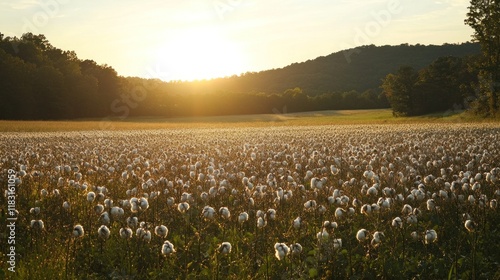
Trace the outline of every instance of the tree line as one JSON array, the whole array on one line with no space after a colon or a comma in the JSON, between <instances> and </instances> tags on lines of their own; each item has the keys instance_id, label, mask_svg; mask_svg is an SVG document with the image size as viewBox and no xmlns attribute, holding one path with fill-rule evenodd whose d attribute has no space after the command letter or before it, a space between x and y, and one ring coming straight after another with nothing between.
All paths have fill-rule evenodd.
<instances>
[{"instance_id":1,"label":"tree line","mask_svg":"<svg viewBox=\"0 0 500 280\"><path fill-rule=\"evenodd\" d=\"M474 65L477 64L478 56L460 58L459 57L441 57L422 70L418 71L411 67L402 65L396 73L387 74L381 86L390 103L394 116L412 116L444 111L449 110L462 110L469 107L472 102L475 98L475 89L474 85L477 84L478 70Z\"/></svg>"},{"instance_id":2,"label":"tree line","mask_svg":"<svg viewBox=\"0 0 500 280\"><path fill-rule=\"evenodd\" d=\"M496 0L491 1L471 0L465 23L474 29L473 39L480 44L482 54L464 58L454 57L441 57L424 69L418 71L409 66L402 66L394 73L388 74L383 80L382 87L384 93L387 97L395 115L418 115L447 110L468 108L472 112L483 117L500 117L500 1Z\"/></svg>"},{"instance_id":3,"label":"tree line","mask_svg":"<svg viewBox=\"0 0 500 280\"><path fill-rule=\"evenodd\" d=\"M463 98L473 90L472 84L477 83L477 73L471 65L479 59L471 54L479 53L479 45L471 43L457 45L429 46L403 44L399 46L365 46L277 69L217 79L187 82L183 81L164 82L157 79L146 79L135 77L121 77L110 65L100 65L92 60L80 60L74 51L65 51L52 46L45 36L27 33L19 37L6 37L0 34L0 119L62 119L143 116L161 116L165 117L298 112L302 111L383 108L402 106L394 111L411 115L447 109L463 102ZM395 85L409 83L408 97L399 97L401 93L392 89L389 81ZM416 107L404 105L406 98L415 100ZM408 62L411 68L397 70L401 62Z\"/></svg>"},{"instance_id":4,"label":"tree line","mask_svg":"<svg viewBox=\"0 0 500 280\"><path fill-rule=\"evenodd\" d=\"M52 46L44 35L35 35L31 33L26 33L19 38L15 37L5 37L0 32L0 119L53 119L89 117L100 117L106 115L109 111L109 105L121 92L121 79L113 68L107 65L99 65L93 60L79 60L75 52L62 50Z\"/></svg>"}]
</instances>

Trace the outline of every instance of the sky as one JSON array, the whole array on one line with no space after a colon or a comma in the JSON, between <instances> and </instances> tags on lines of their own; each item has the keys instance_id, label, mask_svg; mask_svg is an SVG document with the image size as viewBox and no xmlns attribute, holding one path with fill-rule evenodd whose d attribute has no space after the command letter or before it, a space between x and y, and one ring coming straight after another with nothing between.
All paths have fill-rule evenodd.
<instances>
[{"instance_id":1,"label":"sky","mask_svg":"<svg viewBox=\"0 0 500 280\"><path fill-rule=\"evenodd\" d=\"M20 36L24 33L44 34L53 46L65 50L75 51L80 59L91 59L100 64L110 64L121 76L134 76L167 80L187 80L215 78L284 67L292 63L300 62L363 45L435 44L467 42L471 40L472 29L464 24L469 1L465 0L282 0L121 0L3 0L0 4L0 32L8 36Z\"/></svg>"}]
</instances>

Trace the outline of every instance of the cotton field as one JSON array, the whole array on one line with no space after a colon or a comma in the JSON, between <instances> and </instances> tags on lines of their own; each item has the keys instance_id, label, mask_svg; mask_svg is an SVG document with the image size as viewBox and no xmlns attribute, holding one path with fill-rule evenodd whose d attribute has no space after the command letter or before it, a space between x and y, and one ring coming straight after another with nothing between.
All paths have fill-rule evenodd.
<instances>
[{"instance_id":1,"label":"cotton field","mask_svg":"<svg viewBox=\"0 0 500 280\"><path fill-rule=\"evenodd\" d=\"M215 129L181 129L138 131L107 131L36 133L3 133L0 137L0 166L2 190L2 240L2 275L14 279L326 279L500 279L500 218L498 204L500 197L500 124L441 124L397 125L393 124Z\"/></svg>"}]
</instances>

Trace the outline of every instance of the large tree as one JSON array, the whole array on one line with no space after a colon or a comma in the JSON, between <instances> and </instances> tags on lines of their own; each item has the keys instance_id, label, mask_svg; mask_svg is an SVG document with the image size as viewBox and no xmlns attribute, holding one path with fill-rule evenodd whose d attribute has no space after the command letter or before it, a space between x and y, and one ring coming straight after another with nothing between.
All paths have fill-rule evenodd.
<instances>
[{"instance_id":1,"label":"large tree","mask_svg":"<svg viewBox=\"0 0 500 280\"><path fill-rule=\"evenodd\" d=\"M500 0L471 0L465 23L474 29L473 39L480 43L484 58L479 75L479 85L478 98L476 102L476 111L481 112L487 115L491 116L499 113L500 103Z\"/></svg>"},{"instance_id":2,"label":"large tree","mask_svg":"<svg viewBox=\"0 0 500 280\"><path fill-rule=\"evenodd\" d=\"M393 110L393 115L398 116L413 115L418 114L416 107L417 101L417 97L415 94L415 86L418 80L418 73L411 67L407 66L403 66L394 74L389 74L385 77L381 86Z\"/></svg>"}]
</instances>

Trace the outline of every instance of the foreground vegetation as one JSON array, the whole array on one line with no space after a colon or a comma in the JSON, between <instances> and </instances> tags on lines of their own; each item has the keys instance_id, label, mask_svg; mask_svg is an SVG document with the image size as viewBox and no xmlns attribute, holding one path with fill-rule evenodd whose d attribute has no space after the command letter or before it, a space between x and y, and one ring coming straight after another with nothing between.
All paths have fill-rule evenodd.
<instances>
[{"instance_id":1,"label":"foreground vegetation","mask_svg":"<svg viewBox=\"0 0 500 280\"><path fill-rule=\"evenodd\" d=\"M500 197L500 124L425 123L418 124L348 124L336 126L289 126L214 128L178 128L151 130L8 133L0 134L0 183L6 187L9 174L15 177L17 221L15 240L16 262L15 273L8 271L6 242L2 242L2 275L9 279L177 279L240 279L242 274L251 279L494 279L499 277L500 246L497 241L500 231L500 218L497 202ZM5 225L10 214L2 212L1 223ZM7 206L7 196L2 196L0 203Z\"/></svg>"}]
</instances>

